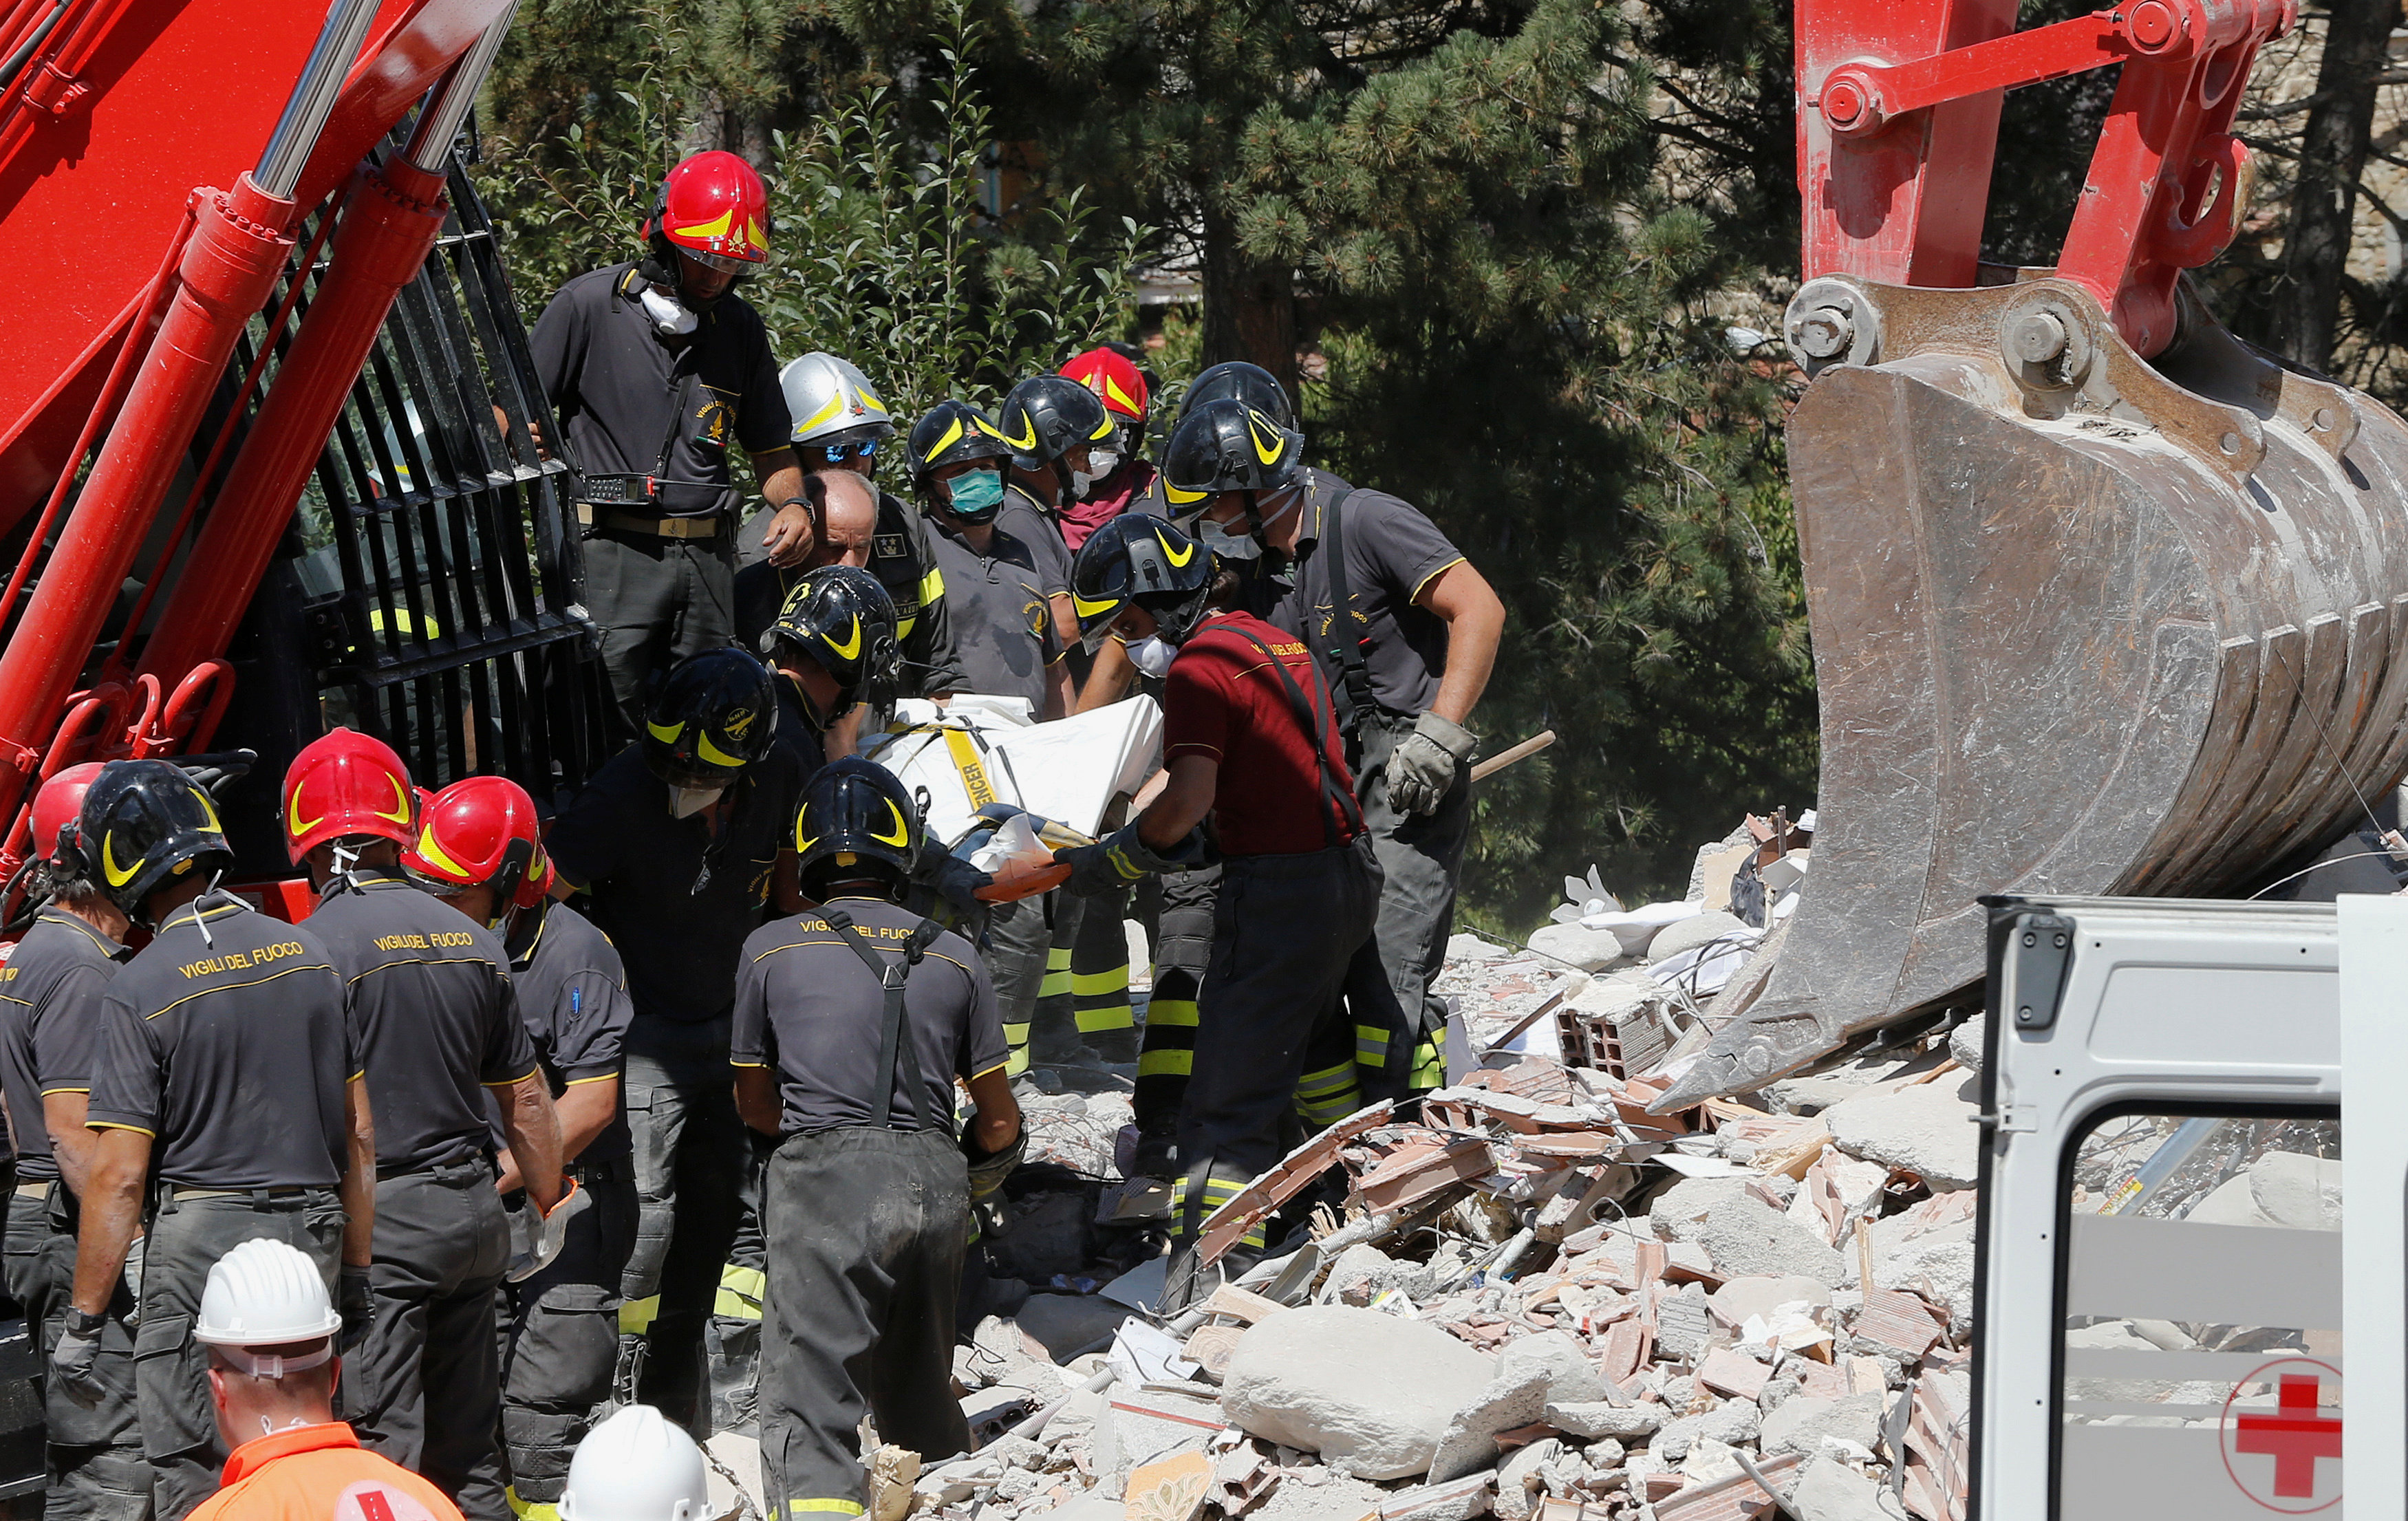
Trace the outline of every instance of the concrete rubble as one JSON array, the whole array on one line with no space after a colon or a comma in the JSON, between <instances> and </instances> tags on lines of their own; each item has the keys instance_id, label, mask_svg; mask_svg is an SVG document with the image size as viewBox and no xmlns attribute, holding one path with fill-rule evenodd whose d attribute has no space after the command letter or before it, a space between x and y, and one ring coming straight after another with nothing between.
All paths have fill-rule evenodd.
<instances>
[{"instance_id":1,"label":"concrete rubble","mask_svg":"<svg viewBox=\"0 0 2408 1521\"><path fill-rule=\"evenodd\" d=\"M1261 1221L1274 1255L1244 1270L1211 1260L1183 1305L1158 1253L1166 1227L1159 1185L1122 1182L1106 1126L1124 1112L1117 1093L1064 1092L1038 1107L1053 1180L1014 1184L1005 1253L1033 1292L984 1317L955 1366L981 1449L917 1474L912 1514L949 1521L1258 1518L1262 1521L1737 1521L1786 1514L1811 1521L1960 1521L1970 1392L1976 1046L1941 1027L1914 1043L1670 1116L1647 1112L1710 1035L1698 1012L1723 953L1751 947L1786 912L1811 855L1811 822L1774 816L1706 849L1688 900L1625 909L1591 873L1526 948L1457 934L1439 990L1455 1007L1452 1083L1405 1113L1376 1105L1311 1140L1207 1221L1201 1256L1213 1259ZM2313 1213L2331 1185L2316 1169L2276 1160L2228 1191L2235 1216Z\"/></svg>"}]
</instances>

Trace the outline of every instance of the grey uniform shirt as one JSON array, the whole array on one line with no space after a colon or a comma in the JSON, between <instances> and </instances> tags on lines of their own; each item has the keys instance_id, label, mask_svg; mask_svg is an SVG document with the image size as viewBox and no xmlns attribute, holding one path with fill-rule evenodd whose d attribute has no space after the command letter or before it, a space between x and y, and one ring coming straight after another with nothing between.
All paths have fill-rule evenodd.
<instances>
[{"instance_id":1,"label":"grey uniform shirt","mask_svg":"<svg viewBox=\"0 0 2408 1521\"><path fill-rule=\"evenodd\" d=\"M1011 535L1025 547L1026 563L1037 572L1045 595L1066 595L1069 592L1072 557L1055 518L1018 485L1007 484L1003 502L995 521L999 529Z\"/></svg>"},{"instance_id":2,"label":"grey uniform shirt","mask_svg":"<svg viewBox=\"0 0 2408 1521\"><path fill-rule=\"evenodd\" d=\"M936 537L938 565L942 573L964 679L964 692L1025 697L1041 717L1051 682L1051 666L1064 656L1040 573L1030 552L1017 536L999 526L993 531L988 553L982 555L966 541L941 530Z\"/></svg>"},{"instance_id":3,"label":"grey uniform shirt","mask_svg":"<svg viewBox=\"0 0 2408 1521\"><path fill-rule=\"evenodd\" d=\"M624 1040L634 1012L626 992L624 969L616 949L599 928L564 903L549 903L525 943L509 946L519 1009L533 1046L555 1098L572 1085L618 1078L624 1069ZM601 1160L629 1155L632 1142L622 1114L580 1154L580 1159ZM503 1143L496 1125L495 1144Z\"/></svg>"},{"instance_id":4,"label":"grey uniform shirt","mask_svg":"<svg viewBox=\"0 0 2408 1521\"><path fill-rule=\"evenodd\" d=\"M518 1009L505 952L492 932L401 878L362 872L355 890L331 883L309 922L343 974L358 1027L375 1125L379 1176L396 1177L484 1155L489 1142L485 1087L509 1086L538 1069Z\"/></svg>"},{"instance_id":5,"label":"grey uniform shirt","mask_svg":"<svg viewBox=\"0 0 2408 1521\"><path fill-rule=\"evenodd\" d=\"M619 265L580 275L563 286L540 316L530 337L532 357L580 471L591 474L656 474L667 482L651 508L633 503L619 509L639 517L695 516L734 509L737 499L726 453L733 443L754 454L788 447L790 422L766 328L756 311L732 293L699 313L694 334L664 338L643 308L633 265Z\"/></svg>"},{"instance_id":6,"label":"grey uniform shirt","mask_svg":"<svg viewBox=\"0 0 2408 1521\"><path fill-rule=\"evenodd\" d=\"M1438 691L1448 649L1448 624L1414 600L1434 577L1466 558L1424 514L1392 495L1354 488L1340 507L1349 605L1344 622L1362 645L1371 693L1380 709L1410 718L1427 710ZM1321 554L1330 501L1348 485L1324 470L1309 469L1292 586L1268 621L1304 639L1335 691L1343 674L1331 651L1341 628L1328 560Z\"/></svg>"},{"instance_id":7,"label":"grey uniform shirt","mask_svg":"<svg viewBox=\"0 0 2408 1521\"><path fill-rule=\"evenodd\" d=\"M0 969L0 1094L4 1094L16 1149L19 1183L46 1182L60 1177L44 1117L44 1100L50 1093L89 1093L102 997L129 951L79 918L56 909L44 909Z\"/></svg>"},{"instance_id":8,"label":"grey uniform shirt","mask_svg":"<svg viewBox=\"0 0 2408 1521\"><path fill-rule=\"evenodd\" d=\"M776 1069L783 1103L781 1132L790 1135L843 1127L916 1127L911 1099L899 1076L889 1085L876 1069L885 1014L882 983L817 911L763 926L745 943L731 1047L734 1066ZM981 960L963 938L949 932L938 935L906 980L905 1012L930 1118L939 1127L949 1124L954 1106L953 1077L969 1079L1003 1067L1008 1057L994 988ZM921 919L901 907L878 899L842 897L834 902L853 919L884 960L896 960Z\"/></svg>"},{"instance_id":9,"label":"grey uniform shirt","mask_svg":"<svg viewBox=\"0 0 2408 1521\"><path fill-rule=\"evenodd\" d=\"M154 939L110 983L101 1003L102 1028L89 1101L91 1127L136 1129L155 1138L152 1170L170 1185L205 1188L335 1187L348 1165L345 1083L360 1073L360 1038L329 952L311 929L266 917L224 893L212 893L169 914Z\"/></svg>"},{"instance_id":10,"label":"grey uniform shirt","mask_svg":"<svg viewBox=\"0 0 2408 1521\"><path fill-rule=\"evenodd\" d=\"M649 770L638 743L609 761L555 821L544 844L561 873L590 890L594 921L622 954L636 1011L643 1017L695 1024L725 1016L732 1002L737 965L744 938L760 921L781 852L791 850L803 778L793 752L775 744L762 759L744 767L729 790L725 817L714 831L709 809L681 820L672 816L669 790Z\"/></svg>"}]
</instances>

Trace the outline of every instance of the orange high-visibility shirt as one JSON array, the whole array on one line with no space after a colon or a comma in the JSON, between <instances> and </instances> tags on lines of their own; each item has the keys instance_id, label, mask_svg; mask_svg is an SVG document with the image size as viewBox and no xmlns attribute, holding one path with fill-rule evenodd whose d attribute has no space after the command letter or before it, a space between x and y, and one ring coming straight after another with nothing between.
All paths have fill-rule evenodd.
<instances>
[{"instance_id":1,"label":"orange high-visibility shirt","mask_svg":"<svg viewBox=\"0 0 2408 1521\"><path fill-rule=\"evenodd\" d=\"M349 1424L333 1422L288 1429L255 1439L234 1450L224 1468L222 1487L191 1513L190 1521L218 1521L223 1517L252 1521L463 1521L461 1512L432 1483L362 1447Z\"/></svg>"}]
</instances>

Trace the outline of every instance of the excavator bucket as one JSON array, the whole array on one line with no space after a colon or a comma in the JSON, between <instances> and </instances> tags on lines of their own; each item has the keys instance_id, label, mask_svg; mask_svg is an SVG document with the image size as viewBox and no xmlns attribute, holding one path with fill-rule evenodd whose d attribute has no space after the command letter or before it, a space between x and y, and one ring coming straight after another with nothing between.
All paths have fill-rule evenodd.
<instances>
[{"instance_id":1,"label":"excavator bucket","mask_svg":"<svg viewBox=\"0 0 2408 1521\"><path fill-rule=\"evenodd\" d=\"M1812 378L1787 434L1819 688L1823 752L1813 870L1797 908L1706 1012L1713 1041L1676 1071L1659 1110L1757 1086L1826 1059L1868 1035L1968 998L1983 974L1985 895L2214 895L2330 836L2408 768L2408 426L2380 405L2239 343L2199 306L2184 278L2227 248L2247 208L2248 148L2231 130L2258 48L2296 23L2297 0L2139 0L2017 33L2015 0L1797 0L1797 91L1805 282L1787 312L1786 340ZM1985 195L2005 91L2114 65L2117 82L2055 267L2016 271L1980 263Z\"/></svg>"},{"instance_id":2,"label":"excavator bucket","mask_svg":"<svg viewBox=\"0 0 2408 1521\"><path fill-rule=\"evenodd\" d=\"M1789 311L1794 346L1838 348L1793 413L1788 443L1821 699L1823 759L1813 873L1793 918L1708 1010L1718 1034L1661 1106L1756 1087L1813 1064L1856 1038L1960 996L1984 974L1985 894L2212 896L2365 814L2360 799L2396 782L2408 757L2408 425L2379 404L2251 351L2186 303L2172 346L2144 361L2088 292L2061 279L1942 292L1830 277L1808 283Z\"/></svg>"}]
</instances>

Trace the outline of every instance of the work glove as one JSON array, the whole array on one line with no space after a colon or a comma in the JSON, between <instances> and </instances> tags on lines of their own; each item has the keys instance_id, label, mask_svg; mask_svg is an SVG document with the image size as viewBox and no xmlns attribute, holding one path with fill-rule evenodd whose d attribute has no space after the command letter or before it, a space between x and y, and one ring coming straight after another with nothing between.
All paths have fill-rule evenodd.
<instances>
[{"instance_id":1,"label":"work glove","mask_svg":"<svg viewBox=\"0 0 2408 1521\"><path fill-rule=\"evenodd\" d=\"M567 1225L591 1206L591 1197L571 1178L549 1212L538 1212L530 1197L524 1207L509 1215L514 1255L504 1274L508 1283L521 1283L551 1265L563 1251Z\"/></svg>"},{"instance_id":2,"label":"work glove","mask_svg":"<svg viewBox=\"0 0 2408 1521\"><path fill-rule=\"evenodd\" d=\"M89 1408L98 1406L107 1395L94 1368L106 1317L68 1309L60 1340L50 1355L50 1372L60 1386L79 1404Z\"/></svg>"},{"instance_id":3,"label":"work glove","mask_svg":"<svg viewBox=\"0 0 2408 1521\"><path fill-rule=\"evenodd\" d=\"M1146 875L1188 868L1203 863L1205 849L1200 830L1192 833L1167 852L1156 852L1140 838L1138 823L1132 823L1096 843L1055 851L1054 861L1069 865L1073 870L1064 888L1074 896L1090 897L1124 890Z\"/></svg>"},{"instance_id":4,"label":"work glove","mask_svg":"<svg viewBox=\"0 0 2408 1521\"><path fill-rule=\"evenodd\" d=\"M1024 1158L1026 1148L1026 1131L1024 1126L1001 1151L990 1154L982 1151L967 1128L960 1142L968 1168L969 1198L973 1206L982 1203L993 1197Z\"/></svg>"},{"instance_id":5,"label":"work glove","mask_svg":"<svg viewBox=\"0 0 2408 1521\"><path fill-rule=\"evenodd\" d=\"M1431 710L1419 715L1411 733L1398 744L1387 762L1390 805L1401 814L1415 815L1432 813L1454 782L1458 768L1469 761L1478 742L1478 736Z\"/></svg>"},{"instance_id":6,"label":"work glove","mask_svg":"<svg viewBox=\"0 0 2408 1521\"><path fill-rule=\"evenodd\" d=\"M340 1269L337 1290L337 1308L342 1323L337 1353L347 1356L352 1355L364 1342L374 1322L375 1306L371 1284L371 1269L346 1263Z\"/></svg>"},{"instance_id":7,"label":"work glove","mask_svg":"<svg viewBox=\"0 0 2408 1521\"><path fill-rule=\"evenodd\" d=\"M974 942L983 934L992 906L977 897L977 890L992 882L991 875L929 841L916 854L910 874L909 906L924 917L932 918Z\"/></svg>"}]
</instances>

